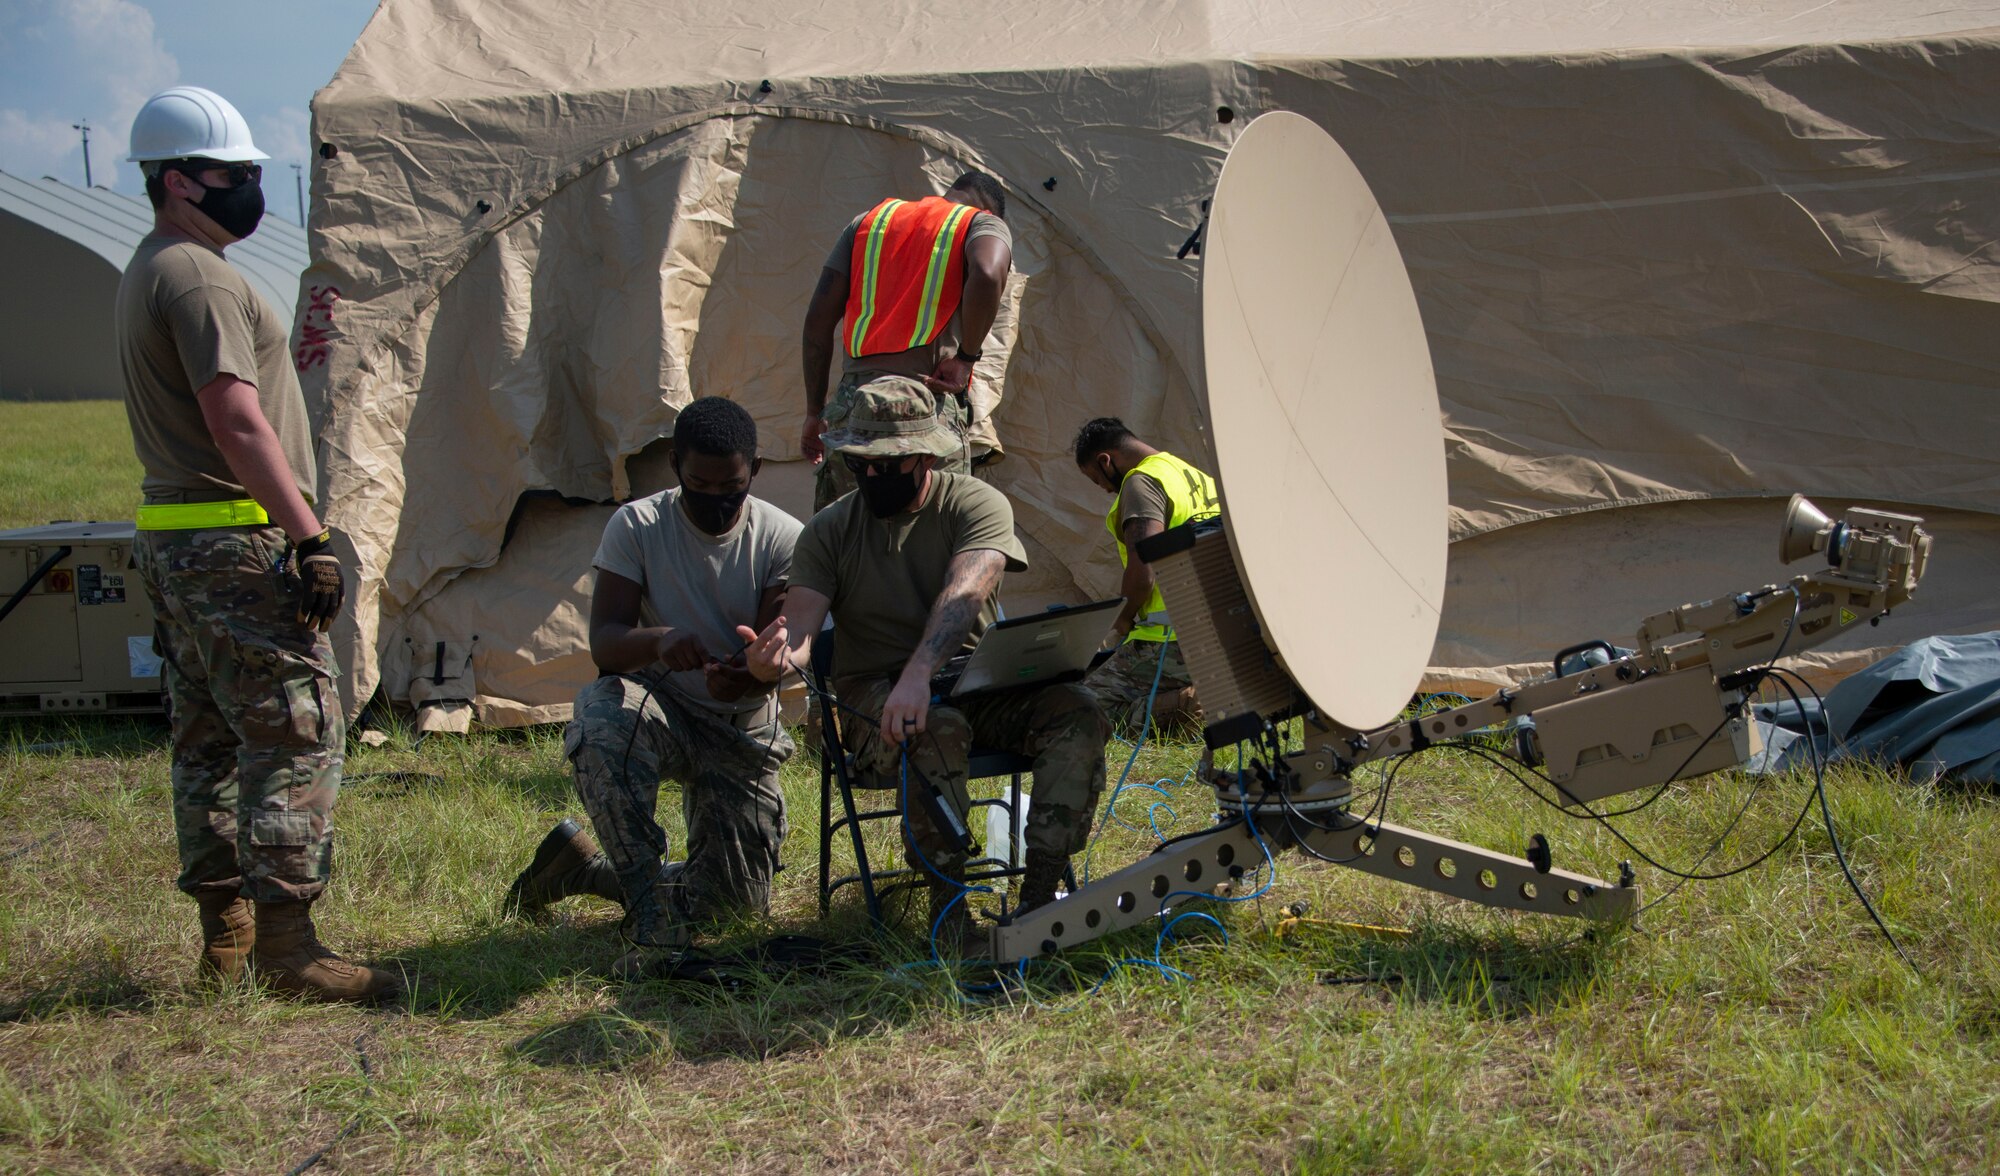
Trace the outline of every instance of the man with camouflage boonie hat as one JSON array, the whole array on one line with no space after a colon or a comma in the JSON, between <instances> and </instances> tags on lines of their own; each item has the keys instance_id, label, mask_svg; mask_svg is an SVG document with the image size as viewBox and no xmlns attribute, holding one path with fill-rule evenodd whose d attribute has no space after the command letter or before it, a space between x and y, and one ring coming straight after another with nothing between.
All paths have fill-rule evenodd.
<instances>
[{"instance_id":1,"label":"man with camouflage boonie hat","mask_svg":"<svg viewBox=\"0 0 2000 1176\"><path fill-rule=\"evenodd\" d=\"M809 306L803 332L806 414L801 433L801 453L820 465L815 486L815 512L854 488L854 478L838 463L826 461L823 434L843 427L862 390L912 397L932 411L950 430L958 443L952 452L938 455L941 471L970 472L966 435L972 424L968 391L973 370L999 309L1011 263L1011 234L1005 222L1005 191L994 177L975 171L962 174L941 197L885 200L850 221L828 255ZM830 403L825 397L837 328L843 359L842 379Z\"/></svg>"},{"instance_id":2,"label":"man with camouflage boonie hat","mask_svg":"<svg viewBox=\"0 0 2000 1176\"><path fill-rule=\"evenodd\" d=\"M831 679L841 703L842 740L860 768L886 783L927 778L962 814L968 811L967 770L972 743L1034 756L1032 804L1024 836L1028 852L1019 909L1049 903L1072 855L1083 848L1103 781L1109 724L1089 692L1074 684L1023 687L931 706L931 678L952 656L971 649L995 618L1002 572L1027 568L1008 501L999 491L968 475L941 472L936 466L958 443L951 429L906 395L863 387L845 427L825 435L831 457L856 478L857 488L808 521L795 548L786 607L791 661L804 665L807 647L830 611L838 627ZM908 804L911 866L934 869L931 891L933 925L950 908L957 932L968 924L960 896L966 856L935 829L921 805ZM783 666L776 652L750 662L753 674L775 676Z\"/></svg>"}]
</instances>

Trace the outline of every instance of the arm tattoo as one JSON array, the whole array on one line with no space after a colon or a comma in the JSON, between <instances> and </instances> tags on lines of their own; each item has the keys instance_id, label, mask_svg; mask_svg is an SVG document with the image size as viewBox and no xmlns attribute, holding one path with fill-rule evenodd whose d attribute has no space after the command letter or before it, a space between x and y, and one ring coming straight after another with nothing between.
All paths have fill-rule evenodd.
<instances>
[{"instance_id":1,"label":"arm tattoo","mask_svg":"<svg viewBox=\"0 0 2000 1176\"><path fill-rule=\"evenodd\" d=\"M932 608L919 651L934 667L942 664L964 641L988 596L992 593L1005 566L1004 556L996 550L976 550L954 556L947 570L947 580Z\"/></svg>"}]
</instances>

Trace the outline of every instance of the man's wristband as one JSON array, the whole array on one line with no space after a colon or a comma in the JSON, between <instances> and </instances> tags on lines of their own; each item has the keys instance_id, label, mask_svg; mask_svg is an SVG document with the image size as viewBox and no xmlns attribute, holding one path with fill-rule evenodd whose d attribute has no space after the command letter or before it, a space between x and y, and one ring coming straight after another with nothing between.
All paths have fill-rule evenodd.
<instances>
[{"instance_id":1,"label":"man's wristband","mask_svg":"<svg viewBox=\"0 0 2000 1176\"><path fill-rule=\"evenodd\" d=\"M975 364L982 359L982 353L968 352L962 345L956 350L955 358L961 361Z\"/></svg>"}]
</instances>

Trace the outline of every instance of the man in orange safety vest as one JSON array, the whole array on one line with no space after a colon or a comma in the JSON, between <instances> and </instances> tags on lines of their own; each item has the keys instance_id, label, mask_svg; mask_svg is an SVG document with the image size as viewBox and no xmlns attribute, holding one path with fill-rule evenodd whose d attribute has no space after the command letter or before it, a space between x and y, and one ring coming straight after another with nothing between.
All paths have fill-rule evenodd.
<instances>
[{"instance_id":1,"label":"man in orange safety vest","mask_svg":"<svg viewBox=\"0 0 2000 1176\"><path fill-rule=\"evenodd\" d=\"M1005 192L995 178L975 170L959 177L943 196L914 200L886 199L855 218L842 233L825 262L805 319L802 344L806 410L801 432L801 452L819 466L815 491L815 512L856 487L854 475L839 461L826 461L820 434L842 427L861 388L883 381L877 390L922 397L962 440L971 421L966 395L971 374L999 308L1011 262L1011 234L1004 220ZM844 355L842 376L830 402L827 393L834 346ZM944 472L969 473L969 454L962 448L958 456L938 463Z\"/></svg>"}]
</instances>

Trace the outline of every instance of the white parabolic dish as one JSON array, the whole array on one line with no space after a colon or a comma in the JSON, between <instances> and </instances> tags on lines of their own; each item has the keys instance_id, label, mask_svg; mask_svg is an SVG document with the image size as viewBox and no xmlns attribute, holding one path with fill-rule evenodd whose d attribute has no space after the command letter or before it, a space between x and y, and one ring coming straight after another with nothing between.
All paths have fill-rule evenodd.
<instances>
[{"instance_id":1,"label":"white parabolic dish","mask_svg":"<svg viewBox=\"0 0 2000 1176\"><path fill-rule=\"evenodd\" d=\"M1432 652L1442 607L1448 546L1447 483L1434 373L1412 287L1385 217L1352 161L1317 124L1296 114L1275 111L1257 118L1233 144L1218 181L1203 246L1201 288L1206 402L1228 535L1256 614L1284 667L1322 714L1350 728L1369 729L1393 720L1409 701Z\"/></svg>"}]
</instances>

